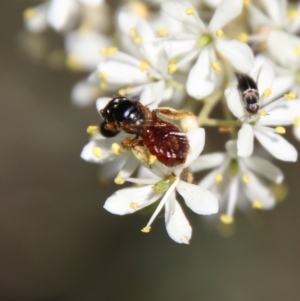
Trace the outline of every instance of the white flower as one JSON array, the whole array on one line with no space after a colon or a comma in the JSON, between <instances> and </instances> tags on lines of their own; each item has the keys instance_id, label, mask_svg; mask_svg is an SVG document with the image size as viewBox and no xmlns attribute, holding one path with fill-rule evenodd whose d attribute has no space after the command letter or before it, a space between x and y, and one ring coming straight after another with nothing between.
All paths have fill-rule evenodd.
<instances>
[{"instance_id":1,"label":"white flower","mask_svg":"<svg viewBox=\"0 0 300 301\"><path fill-rule=\"evenodd\" d=\"M290 8L286 0L262 0L262 4L265 14L255 6L251 4L248 5L249 18L249 22L254 32L255 33L246 38L248 42L266 42L267 50L266 52L278 63L283 67L294 69L299 69L300 65L299 52L300 54L300 39L296 35L300 28L300 4L296 8Z\"/></svg>"},{"instance_id":2,"label":"white flower","mask_svg":"<svg viewBox=\"0 0 300 301\"><path fill-rule=\"evenodd\" d=\"M242 209L250 202L253 208L260 209L272 209L276 201L270 190L259 177L277 184L283 183L283 174L277 167L267 160L258 157L242 158L237 155L237 146L236 141L228 141L226 144L227 153L215 153L200 156L194 163L191 168L193 172L203 171L209 169L213 169L198 183L203 187L213 192L218 199L223 212L220 218L225 223L229 223L233 222L233 217L236 206Z\"/></svg>"},{"instance_id":3,"label":"white flower","mask_svg":"<svg viewBox=\"0 0 300 301\"><path fill-rule=\"evenodd\" d=\"M95 69L102 58L100 54L100 50L112 44L111 39L88 28L81 28L81 29L67 33L65 37L65 48L67 55L67 65L71 70L82 71L91 71Z\"/></svg>"},{"instance_id":4,"label":"white flower","mask_svg":"<svg viewBox=\"0 0 300 301\"><path fill-rule=\"evenodd\" d=\"M157 107L160 102L172 99L176 104L176 100L181 100L184 90L184 86L178 81L174 81L172 73L176 71L173 66L167 53L163 45L153 42L145 43L140 44L139 50L144 59L138 59L122 52L116 51L108 53L106 60L101 61L98 65L97 71L92 76L93 81L97 72L98 77L98 81L103 89L114 93L117 91L122 95L135 96L139 94L142 102L144 98L148 98L148 102L155 102L151 107ZM140 22L146 24L144 20Z\"/></svg>"},{"instance_id":5,"label":"white flower","mask_svg":"<svg viewBox=\"0 0 300 301\"><path fill-rule=\"evenodd\" d=\"M26 28L30 31L36 33L45 30L48 26L52 27L55 31L65 32L70 30L76 26L79 20L82 8L82 6L91 6L95 7L104 5L102 0L51 0L35 7L30 7L24 11L24 19Z\"/></svg>"},{"instance_id":6,"label":"white flower","mask_svg":"<svg viewBox=\"0 0 300 301\"><path fill-rule=\"evenodd\" d=\"M244 73L249 71L253 65L253 54L249 46L241 42L234 40L227 40L224 36L223 27L240 14L243 4L243 0L224 0L217 8L208 26L205 25L199 17L195 9L189 1L183 0L170 0L162 3L163 10L174 18L182 22L186 27L186 35L175 35L176 41L170 41L172 52L172 56L179 56L183 58L176 63L178 68L197 57L198 57L196 62L190 71L187 82L187 92L192 96L198 99L204 98L215 91L220 86L222 74L220 73L222 67L217 58L219 54L227 59L230 64L237 70Z\"/></svg>"},{"instance_id":7,"label":"white flower","mask_svg":"<svg viewBox=\"0 0 300 301\"><path fill-rule=\"evenodd\" d=\"M184 168L189 167L202 150L204 145L204 130L200 128L196 128L187 133L190 144L190 150L186 162L174 168L167 168L158 162L154 164L151 170L153 174L151 177L143 179L125 178L126 181L132 182L143 186L137 187L126 188L119 190L106 200L104 208L114 214L122 215L133 213L150 205L159 200L159 203L148 223L141 231L148 232L151 230L151 224L164 206L165 210L165 216L166 228L169 235L173 240L179 243L188 243L191 237L192 230L176 198L176 191L182 196L186 204L190 209L198 214L206 215L218 212L218 202L214 196L207 190L181 180L181 176Z\"/></svg>"},{"instance_id":8,"label":"white flower","mask_svg":"<svg viewBox=\"0 0 300 301\"><path fill-rule=\"evenodd\" d=\"M259 101L260 111L255 115L250 116L245 113L242 96L237 86L233 86L225 90L225 95L227 102L229 108L235 117L239 119L243 119L243 124L241 129L239 130L237 143L238 155L242 157L248 157L252 155L254 144L254 135L261 145L277 159L285 161L297 161L297 150L281 136L286 130L281 126L292 125L295 121L296 113L295 108L299 106L299 100L295 100L293 95L287 94L279 99L278 95L282 95L289 89L291 82L289 78L282 77L274 79L274 72L269 64L255 67L250 73L252 78L257 81L257 85L259 94ZM271 127L276 125L276 128Z\"/></svg>"}]
</instances>

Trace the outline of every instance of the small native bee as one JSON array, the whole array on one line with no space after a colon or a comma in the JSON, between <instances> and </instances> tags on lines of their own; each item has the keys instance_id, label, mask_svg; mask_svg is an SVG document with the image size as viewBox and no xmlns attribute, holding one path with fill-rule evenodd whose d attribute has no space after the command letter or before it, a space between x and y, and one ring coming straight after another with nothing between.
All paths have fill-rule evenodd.
<instances>
[{"instance_id":1,"label":"small native bee","mask_svg":"<svg viewBox=\"0 0 300 301\"><path fill-rule=\"evenodd\" d=\"M169 167L174 167L185 162L189 148L189 142L187 137L178 127L173 124L160 119L157 115L158 109L152 111L148 108L137 101L131 100L122 96L116 96L108 102L108 103L100 112L104 119L100 126L100 131L103 136L108 137L113 137L121 131L123 131L129 134L134 134L136 138L130 139L125 139L122 143L122 148L134 150L137 147L146 147L150 154L156 157L160 162Z\"/></svg>"},{"instance_id":2,"label":"small native bee","mask_svg":"<svg viewBox=\"0 0 300 301\"><path fill-rule=\"evenodd\" d=\"M253 115L257 113L260 107L258 103L259 99L259 94L256 82L249 76L245 74L243 74L235 73L238 83L238 88L241 93L245 106L245 111L251 115Z\"/></svg>"}]
</instances>

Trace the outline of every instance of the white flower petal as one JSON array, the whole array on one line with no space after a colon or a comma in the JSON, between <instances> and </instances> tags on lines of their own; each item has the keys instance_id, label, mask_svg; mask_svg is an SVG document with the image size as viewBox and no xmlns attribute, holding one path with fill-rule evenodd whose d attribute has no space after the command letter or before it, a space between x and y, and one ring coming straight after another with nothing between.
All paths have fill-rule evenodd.
<instances>
[{"instance_id":1,"label":"white flower petal","mask_svg":"<svg viewBox=\"0 0 300 301\"><path fill-rule=\"evenodd\" d=\"M102 47L106 47L111 45L111 40L104 36L94 31L90 30L77 30L71 32L66 35L65 42L65 46L67 53L71 56L75 57L79 64L82 70L86 71L90 71L94 70L99 62L100 62L101 58L99 51Z\"/></svg>"},{"instance_id":2,"label":"white flower petal","mask_svg":"<svg viewBox=\"0 0 300 301\"><path fill-rule=\"evenodd\" d=\"M100 97L102 98L98 98L96 102L96 106L97 112L101 112L99 111L102 110L108 103L112 98L110 97Z\"/></svg>"},{"instance_id":3,"label":"white flower petal","mask_svg":"<svg viewBox=\"0 0 300 301\"><path fill-rule=\"evenodd\" d=\"M246 115L245 114L244 108L239 90L234 86L232 86L228 88L224 92L227 103L227 104L230 110L235 117L239 119Z\"/></svg>"},{"instance_id":4,"label":"white flower petal","mask_svg":"<svg viewBox=\"0 0 300 301\"><path fill-rule=\"evenodd\" d=\"M81 80L74 85L71 91L71 100L74 105L81 107L85 107L95 103L98 93L100 93L99 89L92 84L91 84L86 80Z\"/></svg>"},{"instance_id":5,"label":"white flower petal","mask_svg":"<svg viewBox=\"0 0 300 301\"><path fill-rule=\"evenodd\" d=\"M104 162L109 159L112 155L112 153L107 148L106 143L106 139L102 139L104 140L92 140L87 144L84 146L80 156L84 160L90 162L96 163L100 163Z\"/></svg>"},{"instance_id":6,"label":"white flower petal","mask_svg":"<svg viewBox=\"0 0 300 301\"><path fill-rule=\"evenodd\" d=\"M154 192L151 185L147 185L142 187L137 187L125 188L117 191L110 197L106 201L104 205L104 209L105 209L111 213L119 215L123 215L133 213L138 210L143 208L155 202L161 195Z\"/></svg>"},{"instance_id":7,"label":"white flower petal","mask_svg":"<svg viewBox=\"0 0 300 301\"><path fill-rule=\"evenodd\" d=\"M33 8L28 8L25 12L24 22L27 30L34 33L39 33L45 30L48 26L46 17L46 13L48 8L48 3L44 3L42 4L37 6ZM34 13L29 16L30 17L26 17L26 13L31 11Z\"/></svg>"},{"instance_id":8,"label":"white flower petal","mask_svg":"<svg viewBox=\"0 0 300 301\"><path fill-rule=\"evenodd\" d=\"M135 156L128 154L128 155L125 162L125 160L124 164L121 168L118 174L118 176L119 176L124 179L125 178L131 176L137 168L139 164L139 162L136 158Z\"/></svg>"},{"instance_id":9,"label":"white flower petal","mask_svg":"<svg viewBox=\"0 0 300 301\"><path fill-rule=\"evenodd\" d=\"M189 1L183 0L174 0L170 1L163 1L161 5L163 10L168 14L172 16L172 17L186 25L192 32L200 34L202 32L206 31L206 27L203 23L199 17L197 12L193 7L193 6ZM188 14L185 12L189 9L194 9L193 13L192 14Z\"/></svg>"},{"instance_id":10,"label":"white flower petal","mask_svg":"<svg viewBox=\"0 0 300 301\"><path fill-rule=\"evenodd\" d=\"M168 234L175 242L180 243L188 244L192 234L192 229L179 204L176 200L174 194L174 192L170 198L169 202L166 202L165 207L165 215L166 229L168 233Z\"/></svg>"},{"instance_id":11,"label":"white flower petal","mask_svg":"<svg viewBox=\"0 0 300 301\"><path fill-rule=\"evenodd\" d=\"M198 214L207 215L213 214L218 212L219 204L218 206L218 201L213 194L209 191L196 185L192 184L182 181L180 181L177 186L177 190L179 194L183 197L186 204L191 210Z\"/></svg>"},{"instance_id":12,"label":"white flower petal","mask_svg":"<svg viewBox=\"0 0 300 301\"><path fill-rule=\"evenodd\" d=\"M287 11L286 7L287 1L285 0L261 0L265 9L267 12L268 16L270 16L273 22L278 26L285 26L286 11Z\"/></svg>"},{"instance_id":13,"label":"white flower petal","mask_svg":"<svg viewBox=\"0 0 300 301\"><path fill-rule=\"evenodd\" d=\"M189 141L190 149L188 156L187 156L185 165L188 166L190 166L193 161L199 156L202 151L204 147L205 139L205 130L202 128L196 128L186 133L186 134Z\"/></svg>"},{"instance_id":14,"label":"white flower petal","mask_svg":"<svg viewBox=\"0 0 300 301\"><path fill-rule=\"evenodd\" d=\"M249 20L251 20L250 24L253 28L255 32L256 31L259 30L262 26L266 26L268 29L271 25L272 27L272 21L259 9L255 6L250 3L248 6L249 18Z\"/></svg>"},{"instance_id":15,"label":"white flower petal","mask_svg":"<svg viewBox=\"0 0 300 301\"><path fill-rule=\"evenodd\" d=\"M257 87L259 92L259 95L262 96L266 89L270 89L272 87L275 76L275 73L273 67L268 63L266 62L264 63L258 67L256 67L254 72L252 75L253 80L257 83Z\"/></svg>"},{"instance_id":16,"label":"white flower petal","mask_svg":"<svg viewBox=\"0 0 300 301\"><path fill-rule=\"evenodd\" d=\"M258 131L254 131L255 136L262 146L276 158L280 160L285 161L293 162L297 161L297 151L294 146L278 134L270 131L263 131L265 132Z\"/></svg>"},{"instance_id":17,"label":"white flower petal","mask_svg":"<svg viewBox=\"0 0 300 301\"><path fill-rule=\"evenodd\" d=\"M238 152L238 156L243 157L247 157L251 156L253 152L254 142L254 137L253 128L250 124L244 123L242 127L239 131L238 133L237 146Z\"/></svg>"},{"instance_id":18,"label":"white flower petal","mask_svg":"<svg viewBox=\"0 0 300 301\"><path fill-rule=\"evenodd\" d=\"M215 41L215 46L219 53L226 58L233 67L238 71L242 73L247 73L253 66L254 62L254 58L253 53L251 49L247 44L234 40L226 40L222 38L216 38Z\"/></svg>"},{"instance_id":19,"label":"white flower petal","mask_svg":"<svg viewBox=\"0 0 300 301\"><path fill-rule=\"evenodd\" d=\"M130 64L110 59L107 61L99 63L98 68L99 74L103 76L105 81L109 84L114 84L120 86L124 86L132 84L141 84L149 82L149 79L146 73L141 71L139 67Z\"/></svg>"},{"instance_id":20,"label":"white flower petal","mask_svg":"<svg viewBox=\"0 0 300 301\"><path fill-rule=\"evenodd\" d=\"M300 126L294 126L293 129L293 133L295 137L299 142L300 140Z\"/></svg>"},{"instance_id":21,"label":"white flower petal","mask_svg":"<svg viewBox=\"0 0 300 301\"><path fill-rule=\"evenodd\" d=\"M223 153L211 153L213 154L208 154L199 156L193 163L190 167L191 171L194 172L199 172L208 169L215 168L220 165L221 165L225 158L225 154Z\"/></svg>"},{"instance_id":22,"label":"white flower petal","mask_svg":"<svg viewBox=\"0 0 300 301\"><path fill-rule=\"evenodd\" d=\"M278 184L282 183L283 179L284 179L284 175L280 169L272 163L270 161L257 157L252 156L254 157L246 158L243 161L247 167L248 168L252 170L254 172L259 174L263 176L267 179L273 182Z\"/></svg>"},{"instance_id":23,"label":"white flower petal","mask_svg":"<svg viewBox=\"0 0 300 301\"><path fill-rule=\"evenodd\" d=\"M295 47L299 49L300 47L300 38L282 31L272 30L268 36L267 42L268 46L268 50L271 55L281 66L289 68L293 70L298 68L299 64L299 56L295 50Z\"/></svg>"},{"instance_id":24,"label":"white flower petal","mask_svg":"<svg viewBox=\"0 0 300 301\"><path fill-rule=\"evenodd\" d=\"M71 29L74 26L77 19L78 13L79 15L80 6L77 1L71 0L52 0L49 4L49 8L47 12L47 18L48 22L55 30L59 31L63 31Z\"/></svg>"},{"instance_id":25,"label":"white flower petal","mask_svg":"<svg viewBox=\"0 0 300 301\"><path fill-rule=\"evenodd\" d=\"M212 65L211 59L210 52L214 50L209 46L203 48L194 66L192 67L188 77L186 85L188 94L197 99L201 99L211 94L217 87L216 72L212 68L211 63Z\"/></svg>"},{"instance_id":26,"label":"white flower petal","mask_svg":"<svg viewBox=\"0 0 300 301\"><path fill-rule=\"evenodd\" d=\"M208 28L210 31L215 32L220 29L221 29L232 20L238 16L241 12L243 7L243 1L241 0L223 0L217 7L213 16L209 24Z\"/></svg>"},{"instance_id":27,"label":"white flower petal","mask_svg":"<svg viewBox=\"0 0 300 301\"><path fill-rule=\"evenodd\" d=\"M250 201L255 204L257 202L263 207L260 209L272 209L275 205L275 199L271 192L269 188L264 185L254 174L248 171L247 175L250 179L249 183L244 184L244 189L247 196Z\"/></svg>"}]
</instances>

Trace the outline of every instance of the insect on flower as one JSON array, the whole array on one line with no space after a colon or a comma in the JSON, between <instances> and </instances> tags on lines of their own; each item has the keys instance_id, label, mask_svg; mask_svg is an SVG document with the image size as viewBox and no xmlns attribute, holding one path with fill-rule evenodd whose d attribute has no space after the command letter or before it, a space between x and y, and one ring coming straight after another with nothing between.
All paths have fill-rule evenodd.
<instances>
[{"instance_id":1,"label":"insect on flower","mask_svg":"<svg viewBox=\"0 0 300 301\"><path fill-rule=\"evenodd\" d=\"M242 98L244 102L245 106L245 111L251 115L255 115L258 111L260 107L258 103L259 99L259 94L256 82L249 76L245 74L235 73L238 83L238 88L242 95Z\"/></svg>"},{"instance_id":2,"label":"insect on flower","mask_svg":"<svg viewBox=\"0 0 300 301\"><path fill-rule=\"evenodd\" d=\"M185 162L189 148L189 142L187 136L175 125L161 119L156 115L161 109L157 109L152 111L141 103L122 96L115 96L108 103L100 112L104 119L100 127L101 134L106 137L112 137L116 135L121 131L135 135L134 139L126 139L122 141L122 147L126 149L132 149L134 154L137 149L142 150L147 153L147 150L152 156L155 156L160 162L169 167L174 167ZM178 117L171 116L173 111L164 109L171 119L177 119ZM145 158L144 161L151 165Z\"/></svg>"}]
</instances>

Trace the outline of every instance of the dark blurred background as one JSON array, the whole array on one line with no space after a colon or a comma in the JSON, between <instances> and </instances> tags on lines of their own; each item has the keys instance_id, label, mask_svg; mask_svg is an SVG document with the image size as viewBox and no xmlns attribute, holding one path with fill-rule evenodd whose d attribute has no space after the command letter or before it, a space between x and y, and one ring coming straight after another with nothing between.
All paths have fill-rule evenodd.
<instances>
[{"instance_id":1,"label":"dark blurred background","mask_svg":"<svg viewBox=\"0 0 300 301\"><path fill-rule=\"evenodd\" d=\"M289 190L287 199L270 212L257 212L250 218L238 213L234 236L220 235L220 231L209 229L203 219L186 211L193 226L193 237L189 246L176 244L166 234L163 217L157 220L150 234L144 234L139 231L148 221L149 216L137 215L119 217L106 212L102 207L106 198L119 186L105 187L100 185L97 179L97 166L82 161L79 155L84 144L88 141L85 127L99 121L95 108L79 109L71 105L69 97L71 87L79 77L66 71L58 72L30 59L20 45L20 33L23 27L22 14L24 9L36 3L32 1L2 0L0 4L1 17L0 24L0 137L1 141L0 156L0 301L60 301L129 300L133 301L188 300L248 301L259 300L299 300L300 290L300 237L299 164L277 164L284 170Z\"/></svg>"}]
</instances>

